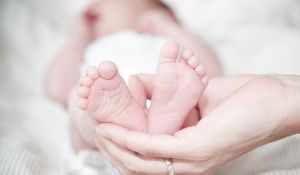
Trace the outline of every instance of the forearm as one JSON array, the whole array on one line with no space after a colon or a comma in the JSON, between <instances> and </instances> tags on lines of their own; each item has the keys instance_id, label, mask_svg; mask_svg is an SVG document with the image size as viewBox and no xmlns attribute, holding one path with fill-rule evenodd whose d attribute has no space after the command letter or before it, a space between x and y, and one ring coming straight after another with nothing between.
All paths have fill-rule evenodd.
<instances>
[{"instance_id":1,"label":"forearm","mask_svg":"<svg viewBox=\"0 0 300 175\"><path fill-rule=\"evenodd\" d=\"M68 41L67 43L59 52L55 57L53 61L49 67L47 73L46 71L45 87L47 94L52 98L64 104L65 105L71 88L75 85L79 77L79 70L80 66L87 43L84 39L76 38L78 39L73 39Z\"/></svg>"}]
</instances>

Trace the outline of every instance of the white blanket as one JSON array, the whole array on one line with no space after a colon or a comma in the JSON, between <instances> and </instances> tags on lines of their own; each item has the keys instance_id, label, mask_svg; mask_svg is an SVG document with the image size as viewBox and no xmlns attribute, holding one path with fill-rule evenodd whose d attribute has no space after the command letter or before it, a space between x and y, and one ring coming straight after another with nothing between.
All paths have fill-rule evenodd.
<instances>
[{"instance_id":1,"label":"white blanket","mask_svg":"<svg viewBox=\"0 0 300 175\"><path fill-rule=\"evenodd\" d=\"M67 33L71 17L86 5L87 1L81 0L76 1L68 0L64 1L56 0L0 0L0 76L1 80L0 93L0 174L10 175L37 174L49 175L62 173L64 146L68 139L67 128L67 114L62 108L45 98L42 88L43 74L52 56L62 44ZM244 73L277 73L300 74L300 2L296 0L233 0L229 1L215 0L195 0L175 1L168 0L169 4L173 7L184 25L196 35L203 38L215 49L224 65L227 74ZM300 174L300 136L295 136L264 146L247 154L223 167L217 174L239 175L256 174L272 175L277 174ZM92 163L88 162L89 166L84 166L84 158L74 159L74 164L78 168L77 174L92 174L97 166ZM88 152L81 157L89 157Z\"/></svg>"}]
</instances>

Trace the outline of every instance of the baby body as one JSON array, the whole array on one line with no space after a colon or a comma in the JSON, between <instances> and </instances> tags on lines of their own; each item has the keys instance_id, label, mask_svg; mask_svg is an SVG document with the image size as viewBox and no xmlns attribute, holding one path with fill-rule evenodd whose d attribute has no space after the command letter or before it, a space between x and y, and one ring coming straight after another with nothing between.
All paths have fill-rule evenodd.
<instances>
[{"instance_id":1,"label":"baby body","mask_svg":"<svg viewBox=\"0 0 300 175\"><path fill-rule=\"evenodd\" d=\"M195 123L199 118L196 106L207 84L207 77L203 65L207 66L207 73L208 77L220 75L220 67L215 57L205 45L197 39L185 32L176 21L171 11L158 1L142 0L103 0L94 4L78 19L70 38L66 45L55 59L47 74L46 85L47 92L50 96L68 107L71 115L71 134L73 144L76 150L94 147L94 126L100 123L110 122L124 126L130 129L153 133L172 134L184 126L184 121L189 118L186 123ZM163 42L167 38L179 41L185 47L191 48L196 56L189 50L184 50L180 54L180 46L172 41L163 46L159 60L158 55ZM121 75L128 75L139 72L155 73L155 76L143 74L131 76L128 88ZM120 74L115 64L102 59L113 59L121 68ZM80 67L86 71L84 76L78 81L80 74ZM151 98L151 105L149 109L145 106L147 98ZM99 66L86 68L90 65L97 65L102 62ZM155 72L156 60L159 62ZM189 115L191 111L196 115Z\"/></svg>"}]
</instances>

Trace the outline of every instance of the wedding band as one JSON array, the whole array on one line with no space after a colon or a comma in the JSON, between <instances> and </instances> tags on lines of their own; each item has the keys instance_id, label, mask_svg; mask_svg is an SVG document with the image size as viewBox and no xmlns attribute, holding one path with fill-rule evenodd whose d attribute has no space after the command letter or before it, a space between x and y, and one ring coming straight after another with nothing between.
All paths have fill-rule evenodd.
<instances>
[{"instance_id":1,"label":"wedding band","mask_svg":"<svg viewBox=\"0 0 300 175\"><path fill-rule=\"evenodd\" d=\"M168 171L168 175L174 175L174 171L171 160L167 159L165 159L165 162L167 166Z\"/></svg>"}]
</instances>

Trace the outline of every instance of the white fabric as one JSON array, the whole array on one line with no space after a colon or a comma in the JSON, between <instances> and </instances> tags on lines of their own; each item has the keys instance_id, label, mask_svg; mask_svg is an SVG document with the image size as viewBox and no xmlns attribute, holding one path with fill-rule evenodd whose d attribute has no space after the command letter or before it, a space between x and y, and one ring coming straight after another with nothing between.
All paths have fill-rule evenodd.
<instances>
[{"instance_id":1,"label":"white fabric","mask_svg":"<svg viewBox=\"0 0 300 175\"><path fill-rule=\"evenodd\" d=\"M88 66L97 66L101 62L105 60L110 60L116 63L121 74L125 80L128 80L129 75L137 73L154 73L158 61L160 50L163 44L167 39L164 37L158 37L151 35L140 34L137 32L128 30L109 35L105 37L101 38L97 40L88 47L85 56L84 62L82 68L83 74Z\"/></svg>"},{"instance_id":2,"label":"white fabric","mask_svg":"<svg viewBox=\"0 0 300 175\"><path fill-rule=\"evenodd\" d=\"M65 173L68 166L62 163L67 153L64 148L68 140L67 127L67 113L61 108L48 100L44 97L41 85L43 80L43 74L52 56L63 43L71 16L83 8L88 1L82 0L75 1L69 0L0 0L0 77L1 81L0 94L0 174L11 175L53 175ZM166 0L175 10L181 21L187 28L198 36L203 38L215 49L223 63L228 74L251 72L256 73L283 73L300 74L300 48L300 37L299 33L300 19L300 0L233 0L229 1L217 0ZM300 139L298 135L262 147L245 155L223 167L217 174L224 175L251 175L255 174L268 175L300 175ZM84 151L77 157L70 156L70 166L76 171L68 174L84 174L93 175L95 164L86 160L93 160L99 158L90 158L94 155ZM106 163L102 162L100 168ZM101 171L107 171L104 167Z\"/></svg>"}]
</instances>

